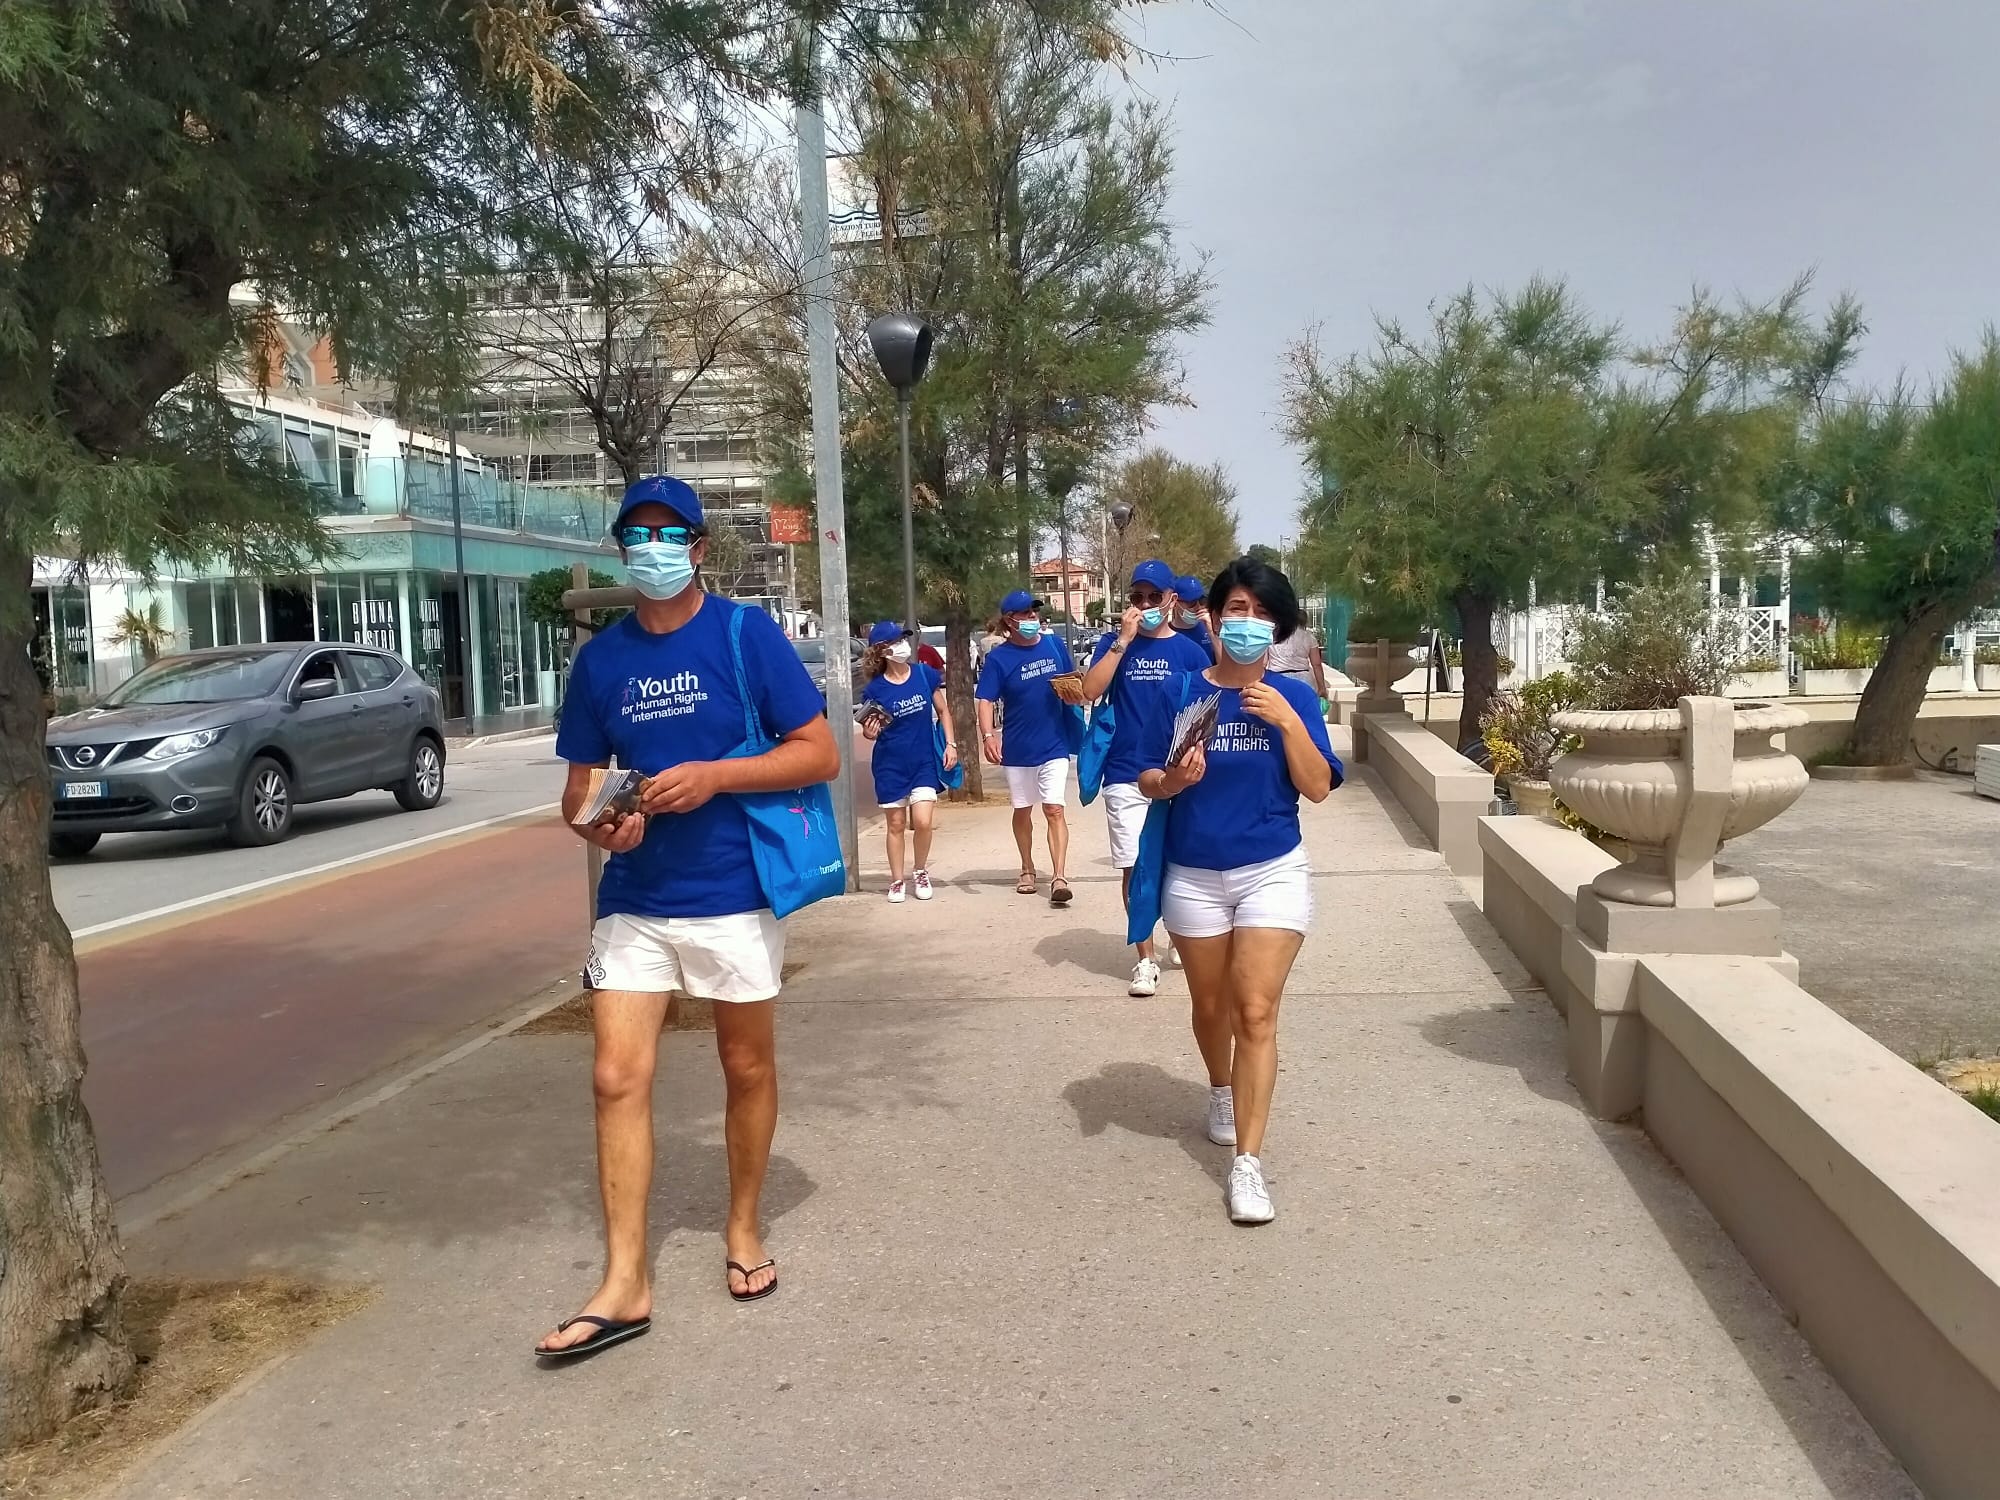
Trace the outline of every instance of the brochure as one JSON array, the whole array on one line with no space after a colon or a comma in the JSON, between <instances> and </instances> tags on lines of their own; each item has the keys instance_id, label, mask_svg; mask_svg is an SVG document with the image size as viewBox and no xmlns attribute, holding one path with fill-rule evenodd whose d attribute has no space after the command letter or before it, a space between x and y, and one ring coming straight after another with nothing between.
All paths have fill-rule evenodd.
<instances>
[{"instance_id":1,"label":"brochure","mask_svg":"<svg viewBox=\"0 0 2000 1500\"><path fill-rule=\"evenodd\" d=\"M616 820L618 816L640 811L639 800L646 778L635 769L599 769L590 772L589 792L584 805L573 819L574 826L585 827Z\"/></svg>"}]
</instances>

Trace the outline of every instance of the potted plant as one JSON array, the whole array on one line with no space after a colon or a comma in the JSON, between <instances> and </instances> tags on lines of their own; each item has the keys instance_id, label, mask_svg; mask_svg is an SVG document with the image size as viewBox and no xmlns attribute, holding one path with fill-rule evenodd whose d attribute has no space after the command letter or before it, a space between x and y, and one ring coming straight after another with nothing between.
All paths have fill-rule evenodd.
<instances>
[{"instance_id":1,"label":"potted plant","mask_svg":"<svg viewBox=\"0 0 2000 1500\"><path fill-rule=\"evenodd\" d=\"M1554 800L1548 778L1551 765L1563 752L1574 747L1574 738L1556 725L1555 716L1581 704L1580 685L1568 674L1554 673L1494 698L1481 718L1481 732L1496 778L1506 783L1510 797L1523 813L1555 821Z\"/></svg>"},{"instance_id":2,"label":"potted plant","mask_svg":"<svg viewBox=\"0 0 2000 1500\"><path fill-rule=\"evenodd\" d=\"M1371 696L1376 692L1378 653L1387 651L1388 665L1380 680L1382 689L1395 692L1401 681L1420 667L1422 613L1409 605L1391 603L1372 603L1357 610L1348 626L1348 652L1345 673L1364 688L1364 695Z\"/></svg>"},{"instance_id":3,"label":"potted plant","mask_svg":"<svg viewBox=\"0 0 2000 1500\"><path fill-rule=\"evenodd\" d=\"M1976 687L1981 691L2000 691L2000 643L1978 647L1975 656Z\"/></svg>"},{"instance_id":4,"label":"potted plant","mask_svg":"<svg viewBox=\"0 0 2000 1500\"><path fill-rule=\"evenodd\" d=\"M1929 674L1926 685L1926 693L1954 692L1962 690L1964 683L1964 671L1962 661L1947 645L1941 646L1938 661Z\"/></svg>"},{"instance_id":5,"label":"potted plant","mask_svg":"<svg viewBox=\"0 0 2000 1500\"><path fill-rule=\"evenodd\" d=\"M1549 777L1554 793L1574 814L1629 846L1631 862L1599 877L1592 888L1607 898L1647 905L1671 906L1674 896L1665 848L1685 819L1692 793L1682 749L1684 723L1679 704L1683 697L1722 698L1740 669L1737 645L1714 621L1697 583L1690 579L1637 586L1625 592L1608 618L1582 620L1570 655L1585 707L1555 714L1554 725L1580 742L1552 764ZM1726 841L1768 823L1795 802L1809 781L1797 757L1775 747L1773 736L1807 722L1799 708L1745 700L1733 703L1734 743L1730 804L1720 836ZM1716 902L1725 906L1754 896L1755 882L1740 878L1717 882Z\"/></svg>"},{"instance_id":6,"label":"potted plant","mask_svg":"<svg viewBox=\"0 0 2000 1500\"><path fill-rule=\"evenodd\" d=\"M1752 657L1741 662L1736 675L1727 688L1728 697L1766 699L1787 696L1790 691L1790 683L1781 663L1774 658L1764 657Z\"/></svg>"},{"instance_id":7,"label":"potted plant","mask_svg":"<svg viewBox=\"0 0 2000 1500\"><path fill-rule=\"evenodd\" d=\"M146 667L153 664L174 645L174 631L164 622L159 601L154 598L142 612L129 606L116 618L113 630L107 637L107 643L113 646L136 646Z\"/></svg>"},{"instance_id":8,"label":"potted plant","mask_svg":"<svg viewBox=\"0 0 2000 1500\"><path fill-rule=\"evenodd\" d=\"M1792 643L1799 670L1799 692L1809 695L1858 695L1864 688L1881 653L1880 635L1844 621L1830 626L1818 619L1804 618L1796 623Z\"/></svg>"}]
</instances>

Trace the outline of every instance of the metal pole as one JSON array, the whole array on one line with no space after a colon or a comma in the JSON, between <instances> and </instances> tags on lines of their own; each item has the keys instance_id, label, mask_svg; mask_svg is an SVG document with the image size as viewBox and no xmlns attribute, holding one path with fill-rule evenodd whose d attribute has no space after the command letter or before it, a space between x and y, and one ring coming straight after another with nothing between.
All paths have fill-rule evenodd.
<instances>
[{"instance_id":1,"label":"metal pole","mask_svg":"<svg viewBox=\"0 0 2000 1500\"><path fill-rule=\"evenodd\" d=\"M460 692L460 706L465 724L469 730L473 714L470 639L470 600L465 569L458 447L457 443L458 415L455 400L451 405L448 420L449 476L452 513L456 580L459 603L458 618L458 643Z\"/></svg>"},{"instance_id":2,"label":"metal pole","mask_svg":"<svg viewBox=\"0 0 2000 1500\"><path fill-rule=\"evenodd\" d=\"M597 894L604 862L604 851L594 844L585 843L586 865L587 927L595 924ZM570 633L570 662L573 668L576 653L591 634L590 610L581 608L572 611ZM590 587L588 565L580 562L571 564L571 581L573 590L584 590Z\"/></svg>"},{"instance_id":3,"label":"metal pole","mask_svg":"<svg viewBox=\"0 0 2000 1500\"><path fill-rule=\"evenodd\" d=\"M909 428L910 400L908 391L899 391L897 403L900 452L900 472L902 503L902 530L906 626L914 633L919 627L916 600L913 536L913 509Z\"/></svg>"},{"instance_id":4,"label":"metal pole","mask_svg":"<svg viewBox=\"0 0 2000 1500\"><path fill-rule=\"evenodd\" d=\"M1057 494L1058 512L1059 548L1061 554L1063 605L1066 618L1065 632L1073 638L1078 623L1073 590L1073 570L1070 552L1070 536L1067 517L1067 486Z\"/></svg>"},{"instance_id":5,"label":"metal pole","mask_svg":"<svg viewBox=\"0 0 2000 1500\"><path fill-rule=\"evenodd\" d=\"M853 699L847 643L851 636L849 605L836 343L832 302L831 254L824 123L815 98L795 107L800 202L803 285L806 301L816 500L820 550L822 638L827 642L826 697L829 717L845 766L831 787L850 891L859 890L858 832L852 785Z\"/></svg>"}]
</instances>

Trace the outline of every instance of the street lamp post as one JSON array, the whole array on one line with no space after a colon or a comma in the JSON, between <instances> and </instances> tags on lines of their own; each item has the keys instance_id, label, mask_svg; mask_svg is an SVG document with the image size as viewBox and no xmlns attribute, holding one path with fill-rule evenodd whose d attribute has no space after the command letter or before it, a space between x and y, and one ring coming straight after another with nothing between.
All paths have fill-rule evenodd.
<instances>
[{"instance_id":1,"label":"street lamp post","mask_svg":"<svg viewBox=\"0 0 2000 1500\"><path fill-rule=\"evenodd\" d=\"M1134 507L1120 500L1109 508L1109 518L1121 541L1135 513ZM1112 577L1107 556L1105 575L1106 613L1108 619L1112 612Z\"/></svg>"},{"instance_id":2,"label":"street lamp post","mask_svg":"<svg viewBox=\"0 0 2000 1500\"><path fill-rule=\"evenodd\" d=\"M928 325L911 312L881 314L869 323L866 334L883 374L896 393L898 415L906 626L913 632L919 630L914 567L913 512L909 426L911 395L926 371L932 347L932 333Z\"/></svg>"}]
</instances>

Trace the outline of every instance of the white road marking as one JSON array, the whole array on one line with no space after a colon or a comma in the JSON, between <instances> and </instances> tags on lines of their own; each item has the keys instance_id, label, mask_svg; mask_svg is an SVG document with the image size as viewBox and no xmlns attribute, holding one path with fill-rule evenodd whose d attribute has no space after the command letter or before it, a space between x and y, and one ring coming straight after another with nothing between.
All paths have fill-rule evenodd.
<instances>
[{"instance_id":1,"label":"white road marking","mask_svg":"<svg viewBox=\"0 0 2000 1500\"><path fill-rule=\"evenodd\" d=\"M74 930L71 938L78 940L198 908L380 858L403 851L517 821L525 820L559 810L560 802L550 802L442 830L303 869L244 883L216 892Z\"/></svg>"}]
</instances>

